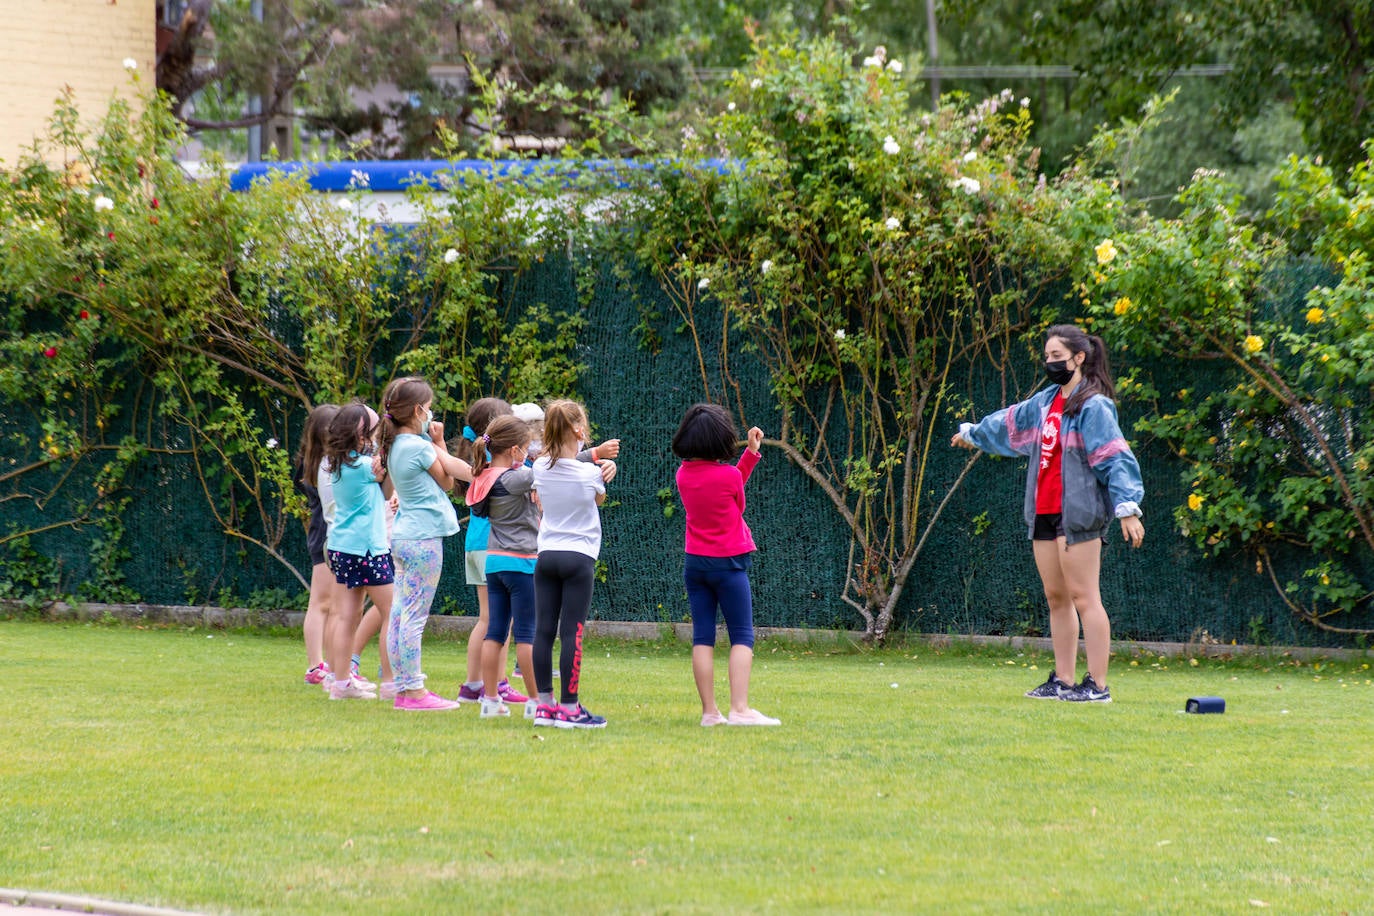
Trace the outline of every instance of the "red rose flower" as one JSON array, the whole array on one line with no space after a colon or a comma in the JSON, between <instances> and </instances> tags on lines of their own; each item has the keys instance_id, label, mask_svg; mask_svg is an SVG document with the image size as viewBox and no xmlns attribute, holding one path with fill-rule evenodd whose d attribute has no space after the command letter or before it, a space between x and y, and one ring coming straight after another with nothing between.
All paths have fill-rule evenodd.
<instances>
[{"instance_id":1,"label":"red rose flower","mask_svg":"<svg viewBox=\"0 0 1374 916\"><path fill-rule=\"evenodd\" d=\"M58 351L56 347L50 346L43 351L43 355L48 358L52 358L56 356Z\"/></svg>"},{"instance_id":2,"label":"red rose flower","mask_svg":"<svg viewBox=\"0 0 1374 916\"><path fill-rule=\"evenodd\" d=\"M90 315L88 311L83 309L79 312L79 317L81 320L85 320L89 319Z\"/></svg>"}]
</instances>

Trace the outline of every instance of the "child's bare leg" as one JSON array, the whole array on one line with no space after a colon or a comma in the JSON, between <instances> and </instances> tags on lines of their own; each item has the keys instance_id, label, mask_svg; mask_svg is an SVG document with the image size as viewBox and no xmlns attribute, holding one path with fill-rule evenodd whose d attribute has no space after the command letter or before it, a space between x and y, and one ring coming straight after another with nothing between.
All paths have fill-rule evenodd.
<instances>
[{"instance_id":1,"label":"child's bare leg","mask_svg":"<svg viewBox=\"0 0 1374 916\"><path fill-rule=\"evenodd\" d=\"M701 702L703 715L719 712L715 699L714 676L714 646L704 645L693 645L692 662L694 678Z\"/></svg>"},{"instance_id":2,"label":"child's bare leg","mask_svg":"<svg viewBox=\"0 0 1374 916\"><path fill-rule=\"evenodd\" d=\"M334 578L327 565L323 563L312 566L308 605L303 624L303 634L307 655L309 670L318 666L324 661L324 650L325 630L331 593L335 584Z\"/></svg>"},{"instance_id":3,"label":"child's bare leg","mask_svg":"<svg viewBox=\"0 0 1374 916\"><path fill-rule=\"evenodd\" d=\"M731 700L731 712L743 714L749 710L748 697L753 655L752 647L741 644L731 645L728 666L728 672Z\"/></svg>"},{"instance_id":4,"label":"child's bare leg","mask_svg":"<svg viewBox=\"0 0 1374 916\"><path fill-rule=\"evenodd\" d=\"M466 682L470 684L483 681L482 667L483 649L489 619L488 586L476 586L479 608L478 620L471 631L467 648Z\"/></svg>"}]
</instances>

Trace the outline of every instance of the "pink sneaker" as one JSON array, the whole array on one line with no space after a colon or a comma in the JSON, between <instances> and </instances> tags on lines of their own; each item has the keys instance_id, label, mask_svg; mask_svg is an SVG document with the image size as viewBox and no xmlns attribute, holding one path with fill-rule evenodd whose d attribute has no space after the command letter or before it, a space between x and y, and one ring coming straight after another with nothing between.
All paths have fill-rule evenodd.
<instances>
[{"instance_id":1,"label":"pink sneaker","mask_svg":"<svg viewBox=\"0 0 1374 916\"><path fill-rule=\"evenodd\" d=\"M509 705L517 705L526 703L529 698L515 690L510 684L508 680L504 679L498 683L498 695L502 701Z\"/></svg>"},{"instance_id":2,"label":"pink sneaker","mask_svg":"<svg viewBox=\"0 0 1374 916\"><path fill-rule=\"evenodd\" d=\"M701 724L702 727L711 727L726 724L728 720L718 711L714 712L706 713L702 715Z\"/></svg>"},{"instance_id":3,"label":"pink sneaker","mask_svg":"<svg viewBox=\"0 0 1374 916\"><path fill-rule=\"evenodd\" d=\"M730 712L726 724L733 726L777 726L781 724L779 719L769 717L752 708L743 713Z\"/></svg>"},{"instance_id":4,"label":"pink sneaker","mask_svg":"<svg viewBox=\"0 0 1374 916\"><path fill-rule=\"evenodd\" d=\"M447 700L432 692L427 692L424 696L418 697L396 696L393 705L395 709L407 711L438 711L456 709L460 705L456 702Z\"/></svg>"},{"instance_id":5,"label":"pink sneaker","mask_svg":"<svg viewBox=\"0 0 1374 916\"><path fill-rule=\"evenodd\" d=\"M322 663L309 669L304 677L304 682L309 685L320 685L324 680L326 676L330 673L330 669L326 663Z\"/></svg>"}]
</instances>

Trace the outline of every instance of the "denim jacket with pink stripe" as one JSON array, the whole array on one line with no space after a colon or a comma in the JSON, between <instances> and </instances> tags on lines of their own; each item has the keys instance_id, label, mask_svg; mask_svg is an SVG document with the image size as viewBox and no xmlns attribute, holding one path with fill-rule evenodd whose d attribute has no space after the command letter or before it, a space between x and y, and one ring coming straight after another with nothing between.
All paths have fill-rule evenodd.
<instances>
[{"instance_id":1,"label":"denim jacket with pink stripe","mask_svg":"<svg viewBox=\"0 0 1374 916\"><path fill-rule=\"evenodd\" d=\"M1089 398L1075 417L1064 416L1061 430L1063 489L1063 527L1068 545L1104 537L1113 518L1139 515L1144 493L1139 464L1120 430L1115 403L1101 394ZM1053 384L1027 400L992 413L977 424L961 424L961 436L981 450L1008 457L1039 455L1041 444L1041 431L1059 386ZM1023 513L1029 534L1033 532L1039 460L1029 460Z\"/></svg>"}]
</instances>

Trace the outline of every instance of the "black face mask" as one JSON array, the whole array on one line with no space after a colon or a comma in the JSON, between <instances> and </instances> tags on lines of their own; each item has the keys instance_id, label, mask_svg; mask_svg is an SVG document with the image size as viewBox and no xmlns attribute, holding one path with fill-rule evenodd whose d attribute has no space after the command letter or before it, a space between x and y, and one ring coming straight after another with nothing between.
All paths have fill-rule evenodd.
<instances>
[{"instance_id":1,"label":"black face mask","mask_svg":"<svg viewBox=\"0 0 1374 916\"><path fill-rule=\"evenodd\" d=\"M1068 361L1063 360L1048 361L1044 364L1046 377L1054 384L1063 385L1068 383L1073 377L1075 369L1069 367Z\"/></svg>"}]
</instances>

